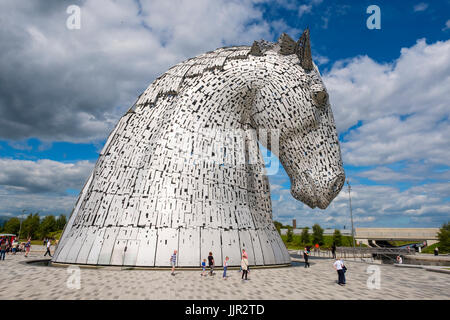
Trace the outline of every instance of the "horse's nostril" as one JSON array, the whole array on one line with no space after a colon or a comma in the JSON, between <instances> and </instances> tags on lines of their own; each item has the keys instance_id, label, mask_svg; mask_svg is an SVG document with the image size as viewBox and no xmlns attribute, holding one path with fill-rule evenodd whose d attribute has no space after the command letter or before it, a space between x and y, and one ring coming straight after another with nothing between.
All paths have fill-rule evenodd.
<instances>
[{"instance_id":1,"label":"horse's nostril","mask_svg":"<svg viewBox=\"0 0 450 320\"><path fill-rule=\"evenodd\" d=\"M332 193L335 194L339 192L342 188L345 180L345 176L343 175L339 175L335 180L331 188Z\"/></svg>"}]
</instances>

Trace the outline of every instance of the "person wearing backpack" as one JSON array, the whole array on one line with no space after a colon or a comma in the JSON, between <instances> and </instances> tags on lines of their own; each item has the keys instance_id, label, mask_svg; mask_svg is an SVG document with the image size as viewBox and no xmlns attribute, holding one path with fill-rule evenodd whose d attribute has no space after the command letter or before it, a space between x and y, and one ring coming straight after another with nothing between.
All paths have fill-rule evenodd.
<instances>
[{"instance_id":1,"label":"person wearing backpack","mask_svg":"<svg viewBox=\"0 0 450 320\"><path fill-rule=\"evenodd\" d=\"M346 285L345 284L345 279L344 268L346 269L343 263L343 260L341 259L336 258L336 260L333 265L338 274L338 284L342 286Z\"/></svg>"}]
</instances>

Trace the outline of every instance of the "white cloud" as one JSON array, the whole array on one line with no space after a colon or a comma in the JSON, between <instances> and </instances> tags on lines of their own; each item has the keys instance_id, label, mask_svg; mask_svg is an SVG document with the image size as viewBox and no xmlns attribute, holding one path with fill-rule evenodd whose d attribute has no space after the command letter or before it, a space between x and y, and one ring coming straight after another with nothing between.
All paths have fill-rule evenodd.
<instances>
[{"instance_id":1,"label":"white cloud","mask_svg":"<svg viewBox=\"0 0 450 320\"><path fill-rule=\"evenodd\" d=\"M73 163L64 163L45 159L36 161L20 160L16 160L0 158L0 165L1 169L0 174L0 216L11 215L11 212L18 216L25 208L27 214L33 212L40 212L41 217L46 214L69 214L74 206L77 196L72 194L72 190L80 190L86 181L94 166L94 163L87 161L80 161ZM69 189L71 189L69 193L65 192Z\"/></svg>"},{"instance_id":2,"label":"white cloud","mask_svg":"<svg viewBox=\"0 0 450 320\"><path fill-rule=\"evenodd\" d=\"M386 226L399 227L416 226L431 227L440 225L447 220L450 209L450 204L444 200L450 196L450 190L447 183L437 183L413 187L403 191L391 186L380 186L352 185L351 198L355 227L379 227ZM341 192L326 210L312 209L290 197L290 189L272 190L273 194L280 194L280 200L273 200L273 219L289 224L293 219L297 219L298 225L311 226L316 222L325 227L350 228L350 223L349 201L347 188L343 188Z\"/></svg>"},{"instance_id":3,"label":"white cloud","mask_svg":"<svg viewBox=\"0 0 450 320\"><path fill-rule=\"evenodd\" d=\"M312 12L313 7L318 5L322 3L324 1L322 0L311 0L307 1L307 5L306 3L299 6L298 11L298 16L301 18L304 14L308 14Z\"/></svg>"},{"instance_id":4,"label":"white cloud","mask_svg":"<svg viewBox=\"0 0 450 320\"><path fill-rule=\"evenodd\" d=\"M313 58L314 62L319 65L321 65L325 64L329 62L329 58L325 56L319 55L314 55Z\"/></svg>"},{"instance_id":5,"label":"white cloud","mask_svg":"<svg viewBox=\"0 0 450 320\"><path fill-rule=\"evenodd\" d=\"M48 141L69 141L74 142L103 140L122 114L127 110L141 92L159 75L175 64L187 58L225 45L250 44L257 39L272 40L276 28L264 20L261 7L254 1L144 1L126 0L118 2L102 0L88 0L79 4L81 11L81 30L70 30L66 28L67 8L73 1L48 2L44 1L2 2L0 40L2 47L0 54L0 98L0 138L16 140L34 137ZM283 26L282 21L278 21L278 28Z\"/></svg>"},{"instance_id":6,"label":"white cloud","mask_svg":"<svg viewBox=\"0 0 450 320\"><path fill-rule=\"evenodd\" d=\"M447 164L450 156L450 143L448 139L450 132L449 116L450 112L448 101L450 101L450 40L444 42L440 41L429 45L424 40L420 40L412 48L402 48L400 57L394 63L377 63L366 55L335 63L331 70L323 76L329 92L338 131L343 132L362 121L362 126L348 133L343 144L344 163L358 165L384 164L404 160L423 160L427 162Z\"/></svg>"},{"instance_id":7,"label":"white cloud","mask_svg":"<svg viewBox=\"0 0 450 320\"><path fill-rule=\"evenodd\" d=\"M0 172L0 187L5 191L13 191L16 193L34 193L52 193L61 195L65 194L67 189L72 189L79 190L86 180L94 167L94 163L87 161L81 161L74 163L64 163L45 159L36 161L22 160L16 160L0 158L0 166L2 169ZM24 198L29 197L26 194Z\"/></svg>"},{"instance_id":8,"label":"white cloud","mask_svg":"<svg viewBox=\"0 0 450 320\"><path fill-rule=\"evenodd\" d=\"M309 13L310 13L312 9L312 5L308 5L304 4L299 6L299 10L298 13L299 17L302 17L304 14Z\"/></svg>"},{"instance_id":9,"label":"white cloud","mask_svg":"<svg viewBox=\"0 0 450 320\"><path fill-rule=\"evenodd\" d=\"M428 7L429 5L426 3L422 3L424 2L417 4L414 6L414 12L420 12L425 11Z\"/></svg>"},{"instance_id":10,"label":"white cloud","mask_svg":"<svg viewBox=\"0 0 450 320\"><path fill-rule=\"evenodd\" d=\"M0 216L17 216L21 214L22 210L26 210L25 214L34 213L39 212L41 217L45 214L51 214L55 215L64 214L69 214L76 202L77 196L70 196L68 195L64 196L52 194L30 194L26 196L19 194L13 193L0 187L0 200L1 204L0 211Z\"/></svg>"},{"instance_id":11,"label":"white cloud","mask_svg":"<svg viewBox=\"0 0 450 320\"><path fill-rule=\"evenodd\" d=\"M432 167L434 166L419 163L415 163L403 168L399 168L393 169L383 166L356 173L355 176L367 178L373 181L386 183L399 182L405 182L416 183L422 181L432 180L439 181L450 181L450 169L441 169L439 170Z\"/></svg>"}]
</instances>

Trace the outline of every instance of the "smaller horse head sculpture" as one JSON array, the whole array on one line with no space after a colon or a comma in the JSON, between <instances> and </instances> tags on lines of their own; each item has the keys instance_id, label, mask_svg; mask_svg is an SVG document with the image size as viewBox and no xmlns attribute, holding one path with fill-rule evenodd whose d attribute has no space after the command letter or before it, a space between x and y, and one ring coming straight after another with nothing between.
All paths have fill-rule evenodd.
<instances>
[{"instance_id":1,"label":"smaller horse head sculpture","mask_svg":"<svg viewBox=\"0 0 450 320\"><path fill-rule=\"evenodd\" d=\"M318 207L324 210L342 189L345 179L337 133L327 91L317 68L312 61L309 34L308 28L296 43L286 34L282 34L277 43L271 43L264 41L255 41L249 53L256 61L260 60L264 67L259 68L259 73L265 75L252 82L254 88L253 109L250 118L253 128L279 129L279 152L278 156L291 181L291 195L312 208ZM271 150L270 142L260 141L264 145Z\"/></svg>"}]
</instances>

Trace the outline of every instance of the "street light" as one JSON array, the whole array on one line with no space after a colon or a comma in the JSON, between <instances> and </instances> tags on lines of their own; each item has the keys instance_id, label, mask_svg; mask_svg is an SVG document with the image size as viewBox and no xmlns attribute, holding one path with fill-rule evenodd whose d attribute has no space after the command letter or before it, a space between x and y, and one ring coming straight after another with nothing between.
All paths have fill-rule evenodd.
<instances>
[{"instance_id":1,"label":"street light","mask_svg":"<svg viewBox=\"0 0 450 320\"><path fill-rule=\"evenodd\" d=\"M347 179L348 190L349 196L349 204L351 220L352 232L353 247L354 259L355 257L355 239L354 228L352 212L351 197L351 187L349 181L349 179Z\"/></svg>"},{"instance_id":2,"label":"street light","mask_svg":"<svg viewBox=\"0 0 450 320\"><path fill-rule=\"evenodd\" d=\"M22 223L22 219L25 211L28 211L25 209L23 210L22 211L22 215L20 217L20 225L18 237L18 241L20 242L21 229Z\"/></svg>"}]
</instances>

